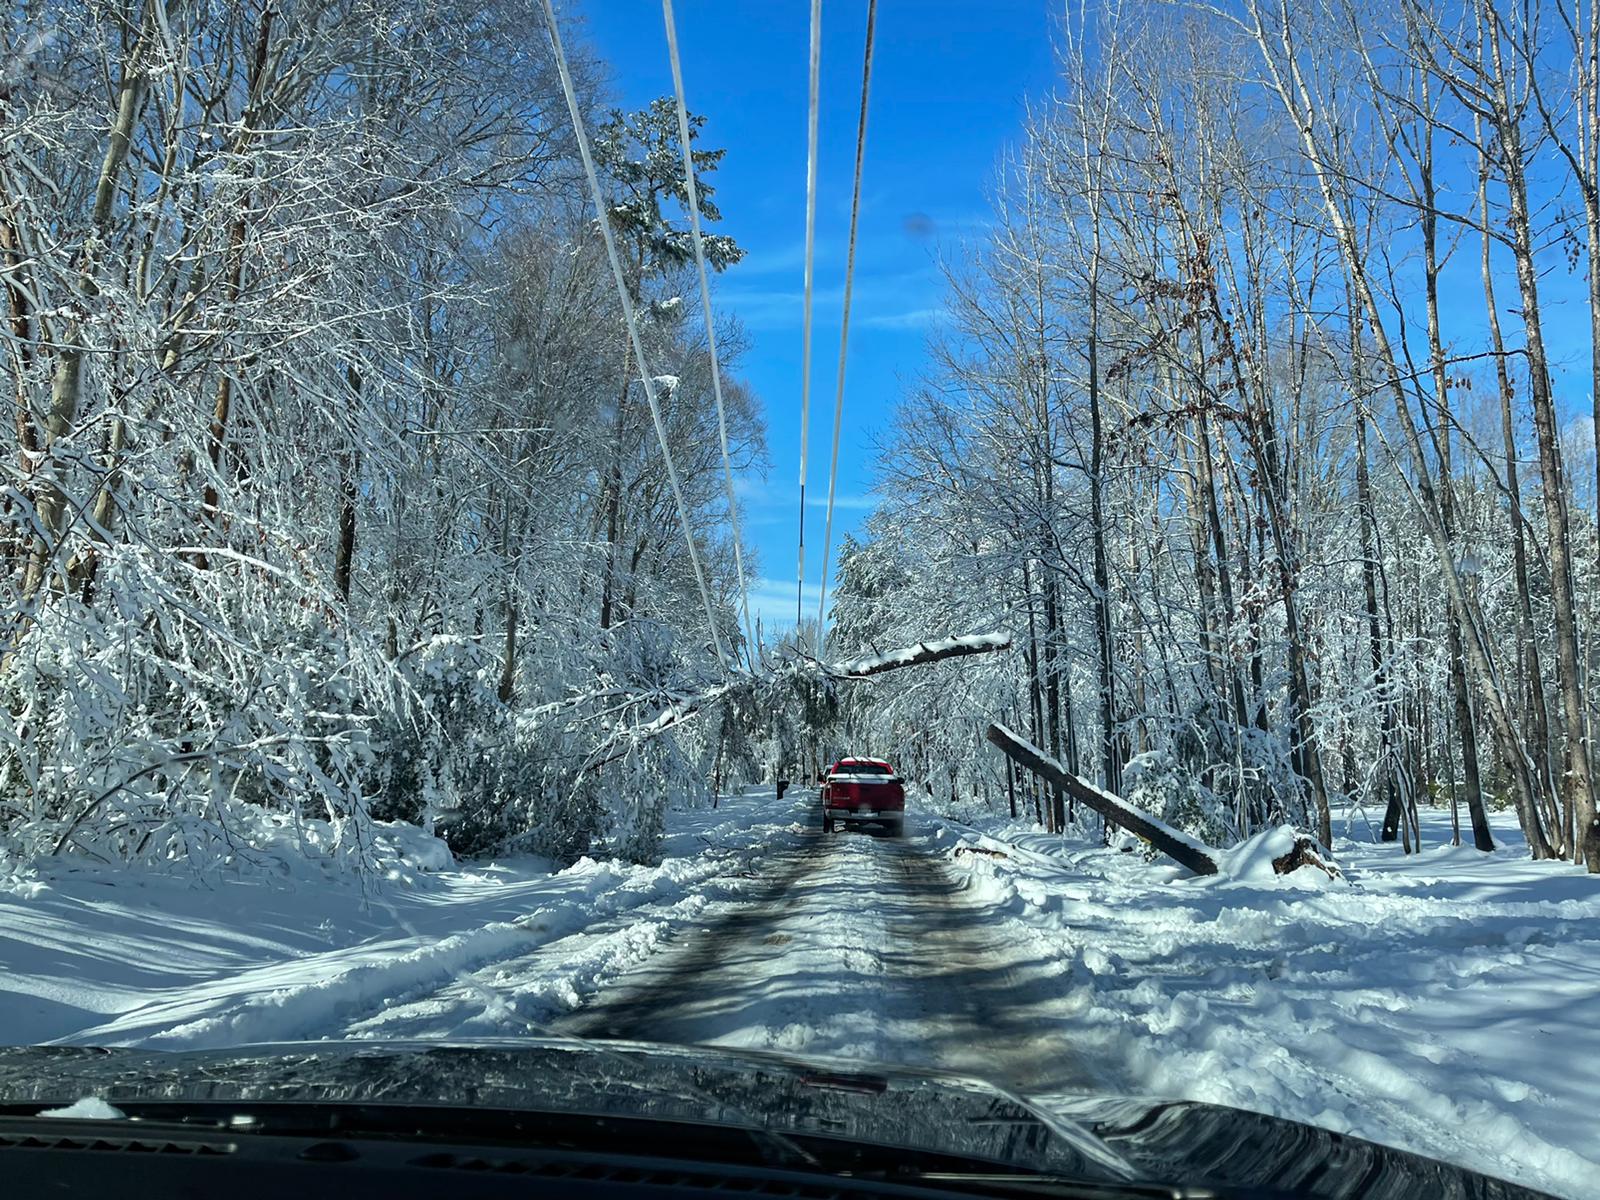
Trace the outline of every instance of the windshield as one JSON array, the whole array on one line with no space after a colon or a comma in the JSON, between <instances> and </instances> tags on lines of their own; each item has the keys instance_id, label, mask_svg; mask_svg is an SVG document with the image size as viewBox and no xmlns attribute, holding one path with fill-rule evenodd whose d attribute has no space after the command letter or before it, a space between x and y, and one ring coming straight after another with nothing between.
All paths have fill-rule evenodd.
<instances>
[{"instance_id":1,"label":"windshield","mask_svg":"<svg viewBox=\"0 0 1600 1200\"><path fill-rule=\"evenodd\" d=\"M217 1053L293 1043L599 1046L586 1072L625 1042L799 1059L867 1105L896 1071L957 1073L1096 1140L1197 1148L1138 1104L1233 1107L1373 1143L1572 1197L1599 1180L1600 761L1600 1L1291 2L440 0L32 0L0 7L0 701L0 1039L19 1046ZM789 1100L718 1077L674 1109L760 1125Z\"/></svg>"}]
</instances>

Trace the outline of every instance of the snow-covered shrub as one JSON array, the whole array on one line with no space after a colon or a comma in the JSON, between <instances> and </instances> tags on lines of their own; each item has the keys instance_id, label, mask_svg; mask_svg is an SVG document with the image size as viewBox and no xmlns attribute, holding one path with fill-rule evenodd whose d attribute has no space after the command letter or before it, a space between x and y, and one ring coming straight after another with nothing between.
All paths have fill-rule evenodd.
<instances>
[{"instance_id":1,"label":"snow-covered shrub","mask_svg":"<svg viewBox=\"0 0 1600 1200\"><path fill-rule=\"evenodd\" d=\"M404 660L395 685L400 698L380 734L381 748L373 767L374 814L380 818L408 821L440 834L458 855L475 855L512 846L567 862L587 852L600 830L602 819L595 788L584 781L570 782L573 762L581 762L582 748L556 724L528 720L508 708L496 694L498 664L482 643L453 637L434 639Z\"/></svg>"},{"instance_id":2,"label":"snow-covered shrub","mask_svg":"<svg viewBox=\"0 0 1600 1200\"><path fill-rule=\"evenodd\" d=\"M1236 826L1225 801L1203 785L1196 773L1180 764L1169 749L1157 748L1132 757L1123 769L1123 798L1136 807L1156 816L1169 825L1191 834L1210 845L1229 845L1237 838Z\"/></svg>"},{"instance_id":3,"label":"snow-covered shrub","mask_svg":"<svg viewBox=\"0 0 1600 1200\"><path fill-rule=\"evenodd\" d=\"M370 754L369 724L360 701L384 671L375 647L355 643L329 628L317 610L292 603L244 611L270 594L294 596L280 576L265 592L251 569L220 566L205 574L175 556L106 550L99 556L98 584L127 608L106 612L59 596L22 629L3 675L8 734L0 762L0 827L7 853L21 858L74 851L109 860L202 865L248 852L251 838L235 821L242 807L255 807L297 819L306 814L345 824L351 834L334 848L341 857L359 864L367 815L358 778Z\"/></svg>"}]
</instances>

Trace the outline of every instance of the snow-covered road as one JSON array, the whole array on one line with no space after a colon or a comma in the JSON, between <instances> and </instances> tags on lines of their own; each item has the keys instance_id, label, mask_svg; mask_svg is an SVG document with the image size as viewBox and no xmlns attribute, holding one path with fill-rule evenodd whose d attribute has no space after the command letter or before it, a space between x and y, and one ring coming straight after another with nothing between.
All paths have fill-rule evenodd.
<instances>
[{"instance_id":1,"label":"snow-covered road","mask_svg":"<svg viewBox=\"0 0 1600 1200\"><path fill-rule=\"evenodd\" d=\"M1081 1089L1201 1100L1251 1108L1419 1151L1574 1197L1596 1194L1592 1120L1600 1099L1600 1031L1591 1018L1600 997L1600 883L1573 866L1527 861L1508 813L1493 814L1502 849L1490 855L1448 845L1448 813L1424 813L1424 853L1363 841L1360 813L1339 826L1344 879L1256 871L1231 857L1225 874L1203 880L1137 854L1049 836L993 815L967 813L974 826L916 810L903 840L817 831L814 792L784 798L753 790L712 810L673 813L657 864L586 858L562 869L531 860L407 868L381 881L311 871L281 876L165 876L63 860L0 878L0 1036L9 1041L199 1049L304 1039L491 1038L560 1034L703 1043L962 1071L1044 1098Z\"/></svg>"},{"instance_id":2,"label":"snow-covered road","mask_svg":"<svg viewBox=\"0 0 1600 1200\"><path fill-rule=\"evenodd\" d=\"M1003 936L923 834L895 840L854 833L824 835L810 827L776 863L766 892L756 902L710 908L671 948L642 964L554 1028L573 1035L764 1048L862 1061L911 1064L976 1073L1030 1090L1070 1088L1085 1083L1070 1050L1050 1024L1047 1009L1058 1000L1062 959L1032 951Z\"/></svg>"}]
</instances>

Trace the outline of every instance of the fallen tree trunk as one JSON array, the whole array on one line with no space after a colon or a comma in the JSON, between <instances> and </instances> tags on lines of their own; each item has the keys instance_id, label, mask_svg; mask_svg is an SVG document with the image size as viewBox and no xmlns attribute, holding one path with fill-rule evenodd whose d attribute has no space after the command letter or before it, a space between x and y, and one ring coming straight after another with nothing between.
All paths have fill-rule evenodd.
<instances>
[{"instance_id":1,"label":"fallen tree trunk","mask_svg":"<svg viewBox=\"0 0 1600 1200\"><path fill-rule=\"evenodd\" d=\"M1210 875L1218 873L1217 852L1203 843L1128 804L1120 798L1081 779L1025 739L1000 724L990 724L987 738L1012 759L1050 783L1063 789L1080 802L1100 814L1109 822L1134 834L1197 874Z\"/></svg>"},{"instance_id":2,"label":"fallen tree trunk","mask_svg":"<svg viewBox=\"0 0 1600 1200\"><path fill-rule=\"evenodd\" d=\"M807 657L803 663L792 663L780 670L797 673L803 669L818 671L825 678L842 680L863 679L901 668L1007 649L1013 640L1009 630L922 642L875 656L830 665ZM696 695L685 697L665 707L646 722L618 732L592 753L579 772L593 771L625 756L641 743L679 725L742 686L754 686L757 678L742 676ZM541 714L555 710L570 702L562 702L533 710Z\"/></svg>"},{"instance_id":3,"label":"fallen tree trunk","mask_svg":"<svg viewBox=\"0 0 1600 1200\"><path fill-rule=\"evenodd\" d=\"M827 676L844 679L864 678L903 667L918 665L1006 649L1012 644L1012 634L1008 629L984 634L974 634L919 643L879 655L833 664L818 664Z\"/></svg>"}]
</instances>

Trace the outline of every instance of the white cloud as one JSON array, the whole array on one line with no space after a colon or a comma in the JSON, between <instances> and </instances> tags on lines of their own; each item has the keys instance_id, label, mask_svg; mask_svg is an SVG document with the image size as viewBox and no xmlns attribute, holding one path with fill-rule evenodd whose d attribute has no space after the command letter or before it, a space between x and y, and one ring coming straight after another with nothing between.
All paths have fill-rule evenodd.
<instances>
[{"instance_id":1,"label":"white cloud","mask_svg":"<svg viewBox=\"0 0 1600 1200\"><path fill-rule=\"evenodd\" d=\"M870 511L877 507L877 500L869 495L836 495L833 504L835 510ZM809 495L806 502L808 508L826 510L828 502L825 489L819 494Z\"/></svg>"},{"instance_id":2,"label":"white cloud","mask_svg":"<svg viewBox=\"0 0 1600 1200\"><path fill-rule=\"evenodd\" d=\"M767 638L794 628L796 610L796 588L794 579L761 577L751 582L749 599L752 618L762 621ZM820 584L807 583L802 592L802 610L807 621L814 621L819 600Z\"/></svg>"},{"instance_id":3,"label":"white cloud","mask_svg":"<svg viewBox=\"0 0 1600 1200\"><path fill-rule=\"evenodd\" d=\"M860 312L880 311L882 316L859 318L853 324L879 328L919 328L930 324L940 310L931 308L894 312L910 296L925 296L942 289L937 273L923 264L912 268L874 272L857 270L854 286L854 302ZM747 328L764 330L798 328L804 316L804 291L799 287L741 287L735 280L719 288L718 304L736 312ZM842 312L843 280L830 281L825 285L819 281L813 291L813 316L831 325Z\"/></svg>"},{"instance_id":4,"label":"white cloud","mask_svg":"<svg viewBox=\"0 0 1600 1200\"><path fill-rule=\"evenodd\" d=\"M918 308L898 313L889 313L871 316L862 319L861 324L867 327L889 330L916 330L925 329L941 323L948 319L948 311L943 308Z\"/></svg>"}]
</instances>

